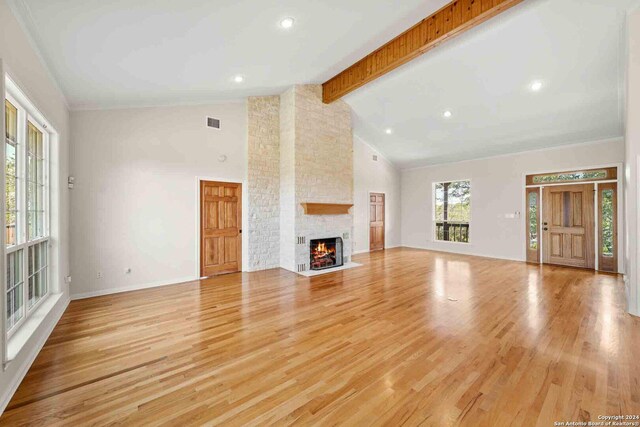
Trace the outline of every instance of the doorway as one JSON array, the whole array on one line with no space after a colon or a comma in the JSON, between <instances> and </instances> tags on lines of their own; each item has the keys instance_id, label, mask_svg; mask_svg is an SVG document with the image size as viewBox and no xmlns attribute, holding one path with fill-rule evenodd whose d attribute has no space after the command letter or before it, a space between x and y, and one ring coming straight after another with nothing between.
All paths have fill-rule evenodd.
<instances>
[{"instance_id":1,"label":"doorway","mask_svg":"<svg viewBox=\"0 0 640 427\"><path fill-rule=\"evenodd\" d=\"M383 250L385 246L385 193L370 193L370 213L369 217L370 223L370 251Z\"/></svg>"},{"instance_id":2,"label":"doorway","mask_svg":"<svg viewBox=\"0 0 640 427\"><path fill-rule=\"evenodd\" d=\"M241 271L242 261L242 241L241 237L242 229L242 184L236 183L209 181L200 181L200 277L206 277Z\"/></svg>"},{"instance_id":3,"label":"doorway","mask_svg":"<svg viewBox=\"0 0 640 427\"><path fill-rule=\"evenodd\" d=\"M530 175L526 176L526 258L528 262L585 268L608 272L618 272L618 244L617 167Z\"/></svg>"}]
</instances>

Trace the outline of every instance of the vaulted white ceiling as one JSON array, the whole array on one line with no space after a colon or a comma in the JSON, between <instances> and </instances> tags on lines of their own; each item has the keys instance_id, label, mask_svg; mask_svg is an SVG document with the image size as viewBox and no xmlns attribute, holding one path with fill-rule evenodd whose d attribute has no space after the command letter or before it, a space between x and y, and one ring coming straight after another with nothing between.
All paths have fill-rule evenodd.
<instances>
[{"instance_id":1,"label":"vaulted white ceiling","mask_svg":"<svg viewBox=\"0 0 640 427\"><path fill-rule=\"evenodd\" d=\"M384 0L103 0L9 0L59 82L73 109L203 102L279 93L292 84L319 83L329 78L415 22L442 6L448 0L404 0L400 2ZM295 26L287 32L278 24L284 17L295 17ZM239 74L246 79L241 85L234 83L233 77Z\"/></svg>"},{"instance_id":2,"label":"vaulted white ceiling","mask_svg":"<svg viewBox=\"0 0 640 427\"><path fill-rule=\"evenodd\" d=\"M540 148L619 137L623 135L622 102L624 10L630 2L623 0L526 0L522 4L482 26L430 52L399 70L346 97L357 114L357 133L402 168L469 159ZM537 79L544 84L540 92L532 92L529 85ZM453 113L448 120L442 116L447 109ZM386 128L393 128L391 136L385 133Z\"/></svg>"},{"instance_id":3,"label":"vaulted white ceiling","mask_svg":"<svg viewBox=\"0 0 640 427\"><path fill-rule=\"evenodd\" d=\"M65 0L8 0L28 31L74 109L195 103L280 93L291 84L321 83L448 2L444 0L305 0ZM622 83L624 11L639 0L525 0L522 4L347 96L345 100L354 108L354 132L402 168L439 163L622 136ZM290 31L280 29L279 20L290 15L297 21ZM533 94L528 87L534 79L543 82L542 90ZM239 85L232 80L236 74L246 79ZM441 114L449 109L454 115L446 120Z\"/></svg>"}]
</instances>

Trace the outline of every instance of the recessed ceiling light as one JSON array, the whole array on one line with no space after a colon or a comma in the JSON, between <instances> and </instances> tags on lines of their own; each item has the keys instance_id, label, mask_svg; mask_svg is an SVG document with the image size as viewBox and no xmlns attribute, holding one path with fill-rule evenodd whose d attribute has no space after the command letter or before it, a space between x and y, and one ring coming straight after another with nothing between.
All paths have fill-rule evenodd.
<instances>
[{"instance_id":1,"label":"recessed ceiling light","mask_svg":"<svg viewBox=\"0 0 640 427\"><path fill-rule=\"evenodd\" d=\"M451 118L452 116L452 112L450 110L446 110L443 114L443 117L446 118Z\"/></svg>"},{"instance_id":2,"label":"recessed ceiling light","mask_svg":"<svg viewBox=\"0 0 640 427\"><path fill-rule=\"evenodd\" d=\"M244 77L241 75L236 75L234 78L234 82L238 83L242 83L244 81Z\"/></svg>"},{"instance_id":3,"label":"recessed ceiling light","mask_svg":"<svg viewBox=\"0 0 640 427\"><path fill-rule=\"evenodd\" d=\"M393 132L394 131L390 128L387 128L385 131L386 134L391 135Z\"/></svg>"},{"instance_id":4,"label":"recessed ceiling light","mask_svg":"<svg viewBox=\"0 0 640 427\"><path fill-rule=\"evenodd\" d=\"M531 82L530 87L531 91L536 92L540 91L542 89L543 85L544 84L540 81L538 80Z\"/></svg>"},{"instance_id":5,"label":"recessed ceiling light","mask_svg":"<svg viewBox=\"0 0 640 427\"><path fill-rule=\"evenodd\" d=\"M295 21L294 18L289 17L282 19L280 22L280 26L284 29L289 29L293 26Z\"/></svg>"}]
</instances>

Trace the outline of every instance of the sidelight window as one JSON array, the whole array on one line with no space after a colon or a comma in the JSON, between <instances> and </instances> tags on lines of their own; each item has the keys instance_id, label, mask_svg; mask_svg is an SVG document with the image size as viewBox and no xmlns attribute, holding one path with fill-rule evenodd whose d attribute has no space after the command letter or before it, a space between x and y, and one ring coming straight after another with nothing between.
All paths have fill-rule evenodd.
<instances>
[{"instance_id":1,"label":"sidelight window","mask_svg":"<svg viewBox=\"0 0 640 427\"><path fill-rule=\"evenodd\" d=\"M440 182L434 184L434 236L436 241L444 241L465 243L469 243L471 207L470 203L471 189L471 182L467 180L463 181Z\"/></svg>"},{"instance_id":2,"label":"sidelight window","mask_svg":"<svg viewBox=\"0 0 640 427\"><path fill-rule=\"evenodd\" d=\"M613 257L614 253L614 197L614 191L610 189L602 191L601 201L602 205L601 207L602 211L601 215L602 239L602 255L605 257Z\"/></svg>"},{"instance_id":3,"label":"sidelight window","mask_svg":"<svg viewBox=\"0 0 640 427\"><path fill-rule=\"evenodd\" d=\"M529 241L529 249L533 250L537 250L539 245L538 215L538 198L539 194L536 192L530 192L528 195L528 219Z\"/></svg>"}]
</instances>

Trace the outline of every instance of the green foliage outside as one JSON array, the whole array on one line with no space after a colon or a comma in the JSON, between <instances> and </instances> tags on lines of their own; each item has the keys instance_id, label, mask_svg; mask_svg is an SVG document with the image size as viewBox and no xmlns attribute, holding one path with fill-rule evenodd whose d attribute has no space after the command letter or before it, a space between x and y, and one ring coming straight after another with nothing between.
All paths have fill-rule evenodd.
<instances>
[{"instance_id":1,"label":"green foliage outside","mask_svg":"<svg viewBox=\"0 0 640 427\"><path fill-rule=\"evenodd\" d=\"M470 199L470 181L458 181L456 182L440 183L435 186L435 193L436 239L457 242L463 242L467 243L469 240L469 223L471 214Z\"/></svg>"},{"instance_id":2,"label":"green foliage outside","mask_svg":"<svg viewBox=\"0 0 640 427\"><path fill-rule=\"evenodd\" d=\"M604 190L602 193L602 253L606 256L613 256L614 250L613 246L614 238L614 229L613 225L614 217L613 194L613 190Z\"/></svg>"},{"instance_id":3,"label":"green foliage outside","mask_svg":"<svg viewBox=\"0 0 640 427\"><path fill-rule=\"evenodd\" d=\"M529 245L530 249L534 250L538 248L538 244L539 240L538 235L538 225L537 221L538 213L537 203L538 193L530 193L529 196Z\"/></svg>"}]
</instances>

